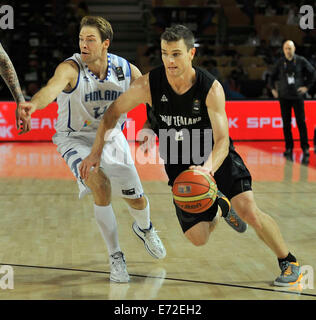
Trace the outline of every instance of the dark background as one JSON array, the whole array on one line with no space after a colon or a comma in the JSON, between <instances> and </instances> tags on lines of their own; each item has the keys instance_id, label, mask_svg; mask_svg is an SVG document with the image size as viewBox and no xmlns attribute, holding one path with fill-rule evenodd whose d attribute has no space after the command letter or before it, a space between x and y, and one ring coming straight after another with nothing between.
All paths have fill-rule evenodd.
<instances>
[{"instance_id":1,"label":"dark background","mask_svg":"<svg viewBox=\"0 0 316 320\"><path fill-rule=\"evenodd\" d=\"M316 68L316 30L301 30L299 26L299 9L301 5L311 4L316 12L316 1L244 0L147 0L140 1L130 0L91 0L81 1L80 0L16 1L2 1L1 5L8 4L14 8L14 30L0 30L0 41L13 62L26 98L33 96L51 77L57 65L66 58L79 51L78 44L79 23L82 17L88 14L105 16L111 23L114 31L114 39L109 51L124 57L134 64L144 73L161 63L160 56L160 35L166 27L178 23L188 25L196 36L197 52L194 63L205 68L217 77L223 86L228 100L237 99L271 99L272 95L268 83L269 72L273 64L282 54L282 42L290 38L296 44L296 53L305 56ZM0 100L12 100L11 94L3 81L0 81ZM316 98L316 83L307 95L309 99Z\"/></svg>"}]
</instances>

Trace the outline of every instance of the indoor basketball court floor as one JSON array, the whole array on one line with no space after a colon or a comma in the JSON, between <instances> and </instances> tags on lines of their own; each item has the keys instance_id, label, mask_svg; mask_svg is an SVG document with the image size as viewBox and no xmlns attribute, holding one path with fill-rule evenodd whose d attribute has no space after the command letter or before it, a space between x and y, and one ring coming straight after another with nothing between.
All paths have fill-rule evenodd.
<instances>
[{"instance_id":1,"label":"indoor basketball court floor","mask_svg":"<svg viewBox=\"0 0 316 320\"><path fill-rule=\"evenodd\" d=\"M310 165L300 165L301 151L297 143L293 162L286 161L282 155L284 142L240 142L235 145L253 175L253 187L258 206L276 220L291 252L296 256L303 267L303 280L299 285L291 289L275 287L271 284L280 272L275 256L257 237L253 229L249 228L245 234L238 234L222 220L205 246L195 247L184 238L173 208L170 189L167 185L162 164L154 164L158 157L153 153L144 156L136 144L130 144L145 191L150 200L152 221L167 249L167 257L163 260L155 260L145 250L143 244L134 234L131 227L133 221L123 201L117 198L113 199L113 206L117 216L121 248L125 254L131 281L127 284L110 283L108 258L103 240L95 222L91 196L78 200L77 185L66 165L60 157L52 143L0 143L0 214L1 218L0 237L0 264L10 266L12 271L12 289L5 287L5 268L0 266L0 299L115 299L122 300L126 299L229 300L235 299L246 300L316 300L315 278L316 264L315 246L316 240L316 156L311 149Z\"/></svg>"}]
</instances>

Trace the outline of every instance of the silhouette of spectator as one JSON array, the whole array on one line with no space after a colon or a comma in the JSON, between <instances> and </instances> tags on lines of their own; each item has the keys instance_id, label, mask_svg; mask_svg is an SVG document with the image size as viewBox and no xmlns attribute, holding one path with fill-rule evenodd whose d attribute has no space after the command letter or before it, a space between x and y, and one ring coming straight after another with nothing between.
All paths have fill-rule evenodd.
<instances>
[{"instance_id":1,"label":"silhouette of spectator","mask_svg":"<svg viewBox=\"0 0 316 320\"><path fill-rule=\"evenodd\" d=\"M298 25L300 17L298 7L294 4L292 4L288 12L287 23L289 25Z\"/></svg>"},{"instance_id":2,"label":"silhouette of spectator","mask_svg":"<svg viewBox=\"0 0 316 320\"><path fill-rule=\"evenodd\" d=\"M278 47L282 46L284 39L280 33L279 29L276 27L275 27L272 32L271 36L269 38L269 42L270 46L274 47Z\"/></svg>"},{"instance_id":3,"label":"silhouette of spectator","mask_svg":"<svg viewBox=\"0 0 316 320\"><path fill-rule=\"evenodd\" d=\"M237 70L233 70L230 75L228 79L224 82L223 87L227 98L230 99L242 99L246 97L240 93L240 89L241 87L240 82L238 77L239 75Z\"/></svg>"},{"instance_id":4,"label":"silhouette of spectator","mask_svg":"<svg viewBox=\"0 0 316 320\"><path fill-rule=\"evenodd\" d=\"M214 76L217 80L221 82L221 76L219 70L217 68L217 61L213 59L209 59L211 60L207 60L203 61L202 66L204 68Z\"/></svg>"},{"instance_id":5,"label":"silhouette of spectator","mask_svg":"<svg viewBox=\"0 0 316 320\"><path fill-rule=\"evenodd\" d=\"M259 56L263 57L263 58L267 65L272 63L272 56L270 47L268 45L266 40L265 39L261 39L260 44L255 50L254 53L255 56Z\"/></svg>"}]
</instances>

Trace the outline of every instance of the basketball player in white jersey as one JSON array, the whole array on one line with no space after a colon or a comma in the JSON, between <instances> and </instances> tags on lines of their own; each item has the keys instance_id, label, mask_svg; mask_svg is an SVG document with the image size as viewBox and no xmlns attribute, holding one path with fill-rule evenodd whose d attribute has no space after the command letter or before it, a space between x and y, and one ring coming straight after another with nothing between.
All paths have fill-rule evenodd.
<instances>
[{"instance_id":1,"label":"basketball player in white jersey","mask_svg":"<svg viewBox=\"0 0 316 320\"><path fill-rule=\"evenodd\" d=\"M56 126L56 133L53 138L58 150L76 177L79 188L79 198L92 191L94 202L94 213L100 230L106 244L110 258L111 271L110 280L118 282L129 282L129 276L126 268L125 259L119 244L116 218L111 205L111 191L119 194L127 203L129 211L134 218L133 230L144 242L146 248L153 257L160 259L165 257L166 253L165 249L150 221L150 212L148 198L144 195L142 186L131 156L128 144L121 129L126 118L126 114L121 117L111 137L111 141L102 151L102 163L98 171L93 171L87 180L82 181L78 168L82 160L90 153L96 134L99 122L104 112L115 99L129 88L131 82L142 75L136 67L120 57L109 53L108 49L113 37L112 27L108 21L101 17L86 16L82 19L80 24L79 45L81 54L77 53L63 62L56 68L54 76L49 80L48 84L37 93L29 103L22 104L21 118L27 121L35 110L44 108L57 97L58 107L58 118Z\"/></svg>"}]
</instances>

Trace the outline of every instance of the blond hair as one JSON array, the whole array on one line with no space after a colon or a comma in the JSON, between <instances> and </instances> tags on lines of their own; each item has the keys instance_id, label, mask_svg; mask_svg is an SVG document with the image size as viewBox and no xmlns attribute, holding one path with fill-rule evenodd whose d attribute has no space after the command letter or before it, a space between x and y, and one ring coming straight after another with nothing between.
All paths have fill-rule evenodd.
<instances>
[{"instance_id":1,"label":"blond hair","mask_svg":"<svg viewBox=\"0 0 316 320\"><path fill-rule=\"evenodd\" d=\"M80 31L85 26L90 26L94 27L99 31L101 38L102 42L108 39L112 42L113 36L113 32L111 24L104 18L100 16L86 16L81 19L80 26Z\"/></svg>"}]
</instances>

